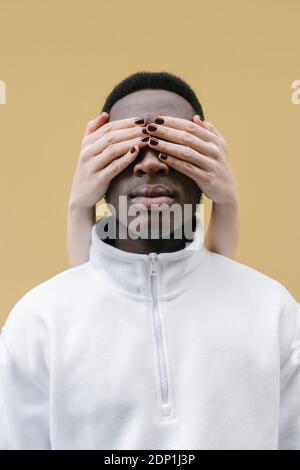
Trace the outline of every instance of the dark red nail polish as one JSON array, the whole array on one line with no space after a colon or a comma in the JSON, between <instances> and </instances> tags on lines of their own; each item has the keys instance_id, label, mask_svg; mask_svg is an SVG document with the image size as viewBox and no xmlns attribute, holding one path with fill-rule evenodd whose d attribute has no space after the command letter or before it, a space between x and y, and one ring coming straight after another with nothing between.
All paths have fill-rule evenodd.
<instances>
[{"instance_id":1,"label":"dark red nail polish","mask_svg":"<svg viewBox=\"0 0 300 470\"><path fill-rule=\"evenodd\" d=\"M138 125L144 124L145 121L144 118L138 118L134 120L134 123Z\"/></svg>"},{"instance_id":2,"label":"dark red nail polish","mask_svg":"<svg viewBox=\"0 0 300 470\"><path fill-rule=\"evenodd\" d=\"M145 134L148 134L147 129L148 128L142 128L142 132Z\"/></svg>"},{"instance_id":3,"label":"dark red nail polish","mask_svg":"<svg viewBox=\"0 0 300 470\"><path fill-rule=\"evenodd\" d=\"M130 149L131 154L132 153L136 152L135 151L135 146L131 146L133 147Z\"/></svg>"},{"instance_id":4,"label":"dark red nail polish","mask_svg":"<svg viewBox=\"0 0 300 470\"><path fill-rule=\"evenodd\" d=\"M151 137L149 143L152 145L156 145L160 142L156 139Z\"/></svg>"},{"instance_id":5,"label":"dark red nail polish","mask_svg":"<svg viewBox=\"0 0 300 470\"><path fill-rule=\"evenodd\" d=\"M157 118L155 118L154 122L157 124L164 124L164 119L159 117Z\"/></svg>"},{"instance_id":6,"label":"dark red nail polish","mask_svg":"<svg viewBox=\"0 0 300 470\"><path fill-rule=\"evenodd\" d=\"M147 127L148 130L152 132L157 130L157 126L153 125L154 124L149 124Z\"/></svg>"},{"instance_id":7,"label":"dark red nail polish","mask_svg":"<svg viewBox=\"0 0 300 470\"><path fill-rule=\"evenodd\" d=\"M143 142L147 142L150 138L149 134L148 136L142 137L141 140Z\"/></svg>"},{"instance_id":8,"label":"dark red nail polish","mask_svg":"<svg viewBox=\"0 0 300 470\"><path fill-rule=\"evenodd\" d=\"M167 158L167 154L164 153L160 153L159 155L159 159L164 160L168 159Z\"/></svg>"}]
</instances>

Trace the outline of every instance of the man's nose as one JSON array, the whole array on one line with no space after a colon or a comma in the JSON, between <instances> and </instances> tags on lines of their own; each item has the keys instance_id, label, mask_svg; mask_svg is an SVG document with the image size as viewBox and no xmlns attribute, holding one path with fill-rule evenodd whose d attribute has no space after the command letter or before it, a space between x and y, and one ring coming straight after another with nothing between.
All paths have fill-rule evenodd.
<instances>
[{"instance_id":1,"label":"man's nose","mask_svg":"<svg viewBox=\"0 0 300 470\"><path fill-rule=\"evenodd\" d=\"M134 165L133 169L135 176L142 176L145 174L152 175L157 173L163 176L167 176L169 173L169 167L163 162L158 158L159 153L153 149L148 147L143 150L140 150L141 154L141 157L138 156Z\"/></svg>"}]
</instances>

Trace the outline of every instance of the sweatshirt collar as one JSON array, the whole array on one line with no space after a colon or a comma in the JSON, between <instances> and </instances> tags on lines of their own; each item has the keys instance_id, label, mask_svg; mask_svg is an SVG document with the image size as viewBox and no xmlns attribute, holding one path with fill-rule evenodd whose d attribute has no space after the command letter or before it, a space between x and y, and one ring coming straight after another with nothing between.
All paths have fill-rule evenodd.
<instances>
[{"instance_id":1,"label":"sweatshirt collar","mask_svg":"<svg viewBox=\"0 0 300 470\"><path fill-rule=\"evenodd\" d=\"M151 267L154 261L156 267L155 272L157 276L159 289L158 294L160 299L170 298L189 288L194 279L199 281L199 269L203 268L206 258L207 251L204 245L204 230L200 215L196 212L196 227L193 240L182 249L177 251L149 254L134 253L125 251L110 245L101 239L99 233L101 233L100 229L107 221L111 215L103 217L93 225L91 235L90 256L89 260L91 268L99 275L99 282L106 282L107 287L113 288L122 294L132 297L150 301L152 298L151 278L153 274L153 268L151 276Z\"/></svg>"}]
</instances>

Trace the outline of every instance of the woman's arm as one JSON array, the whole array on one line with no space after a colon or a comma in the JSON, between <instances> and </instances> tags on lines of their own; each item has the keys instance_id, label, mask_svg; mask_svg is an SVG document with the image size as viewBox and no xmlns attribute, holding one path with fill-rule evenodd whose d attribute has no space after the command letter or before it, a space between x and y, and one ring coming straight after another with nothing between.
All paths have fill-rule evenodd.
<instances>
[{"instance_id":1,"label":"woman's arm","mask_svg":"<svg viewBox=\"0 0 300 470\"><path fill-rule=\"evenodd\" d=\"M95 218L95 207L89 208L77 206L77 204L70 201L68 207L67 237L67 245L68 263L69 267L74 267L88 261L89 257L89 251L91 240L91 231L92 227L96 221Z\"/></svg>"},{"instance_id":2,"label":"woman's arm","mask_svg":"<svg viewBox=\"0 0 300 470\"><path fill-rule=\"evenodd\" d=\"M231 203L225 204L221 204L213 203L210 221L205 238L205 245L208 250L230 258L234 259L236 250L238 245L240 229L240 218L238 201L237 199Z\"/></svg>"}]
</instances>

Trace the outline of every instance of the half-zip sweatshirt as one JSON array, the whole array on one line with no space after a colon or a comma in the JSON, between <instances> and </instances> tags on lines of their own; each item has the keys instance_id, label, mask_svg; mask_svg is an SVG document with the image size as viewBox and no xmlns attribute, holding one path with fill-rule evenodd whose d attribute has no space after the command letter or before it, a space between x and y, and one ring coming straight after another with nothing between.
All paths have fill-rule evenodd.
<instances>
[{"instance_id":1,"label":"half-zip sweatshirt","mask_svg":"<svg viewBox=\"0 0 300 470\"><path fill-rule=\"evenodd\" d=\"M300 311L295 299L282 284L250 267L209 251L205 248L202 222L197 214L195 237L187 247L175 252L142 254L126 252L108 244L99 236L110 215L93 225L89 261L59 273L25 293L12 308L1 331L0 342L1 375L0 380L0 449L55 449L59 450L130 449L161 450L168 449L300 449Z\"/></svg>"}]
</instances>

